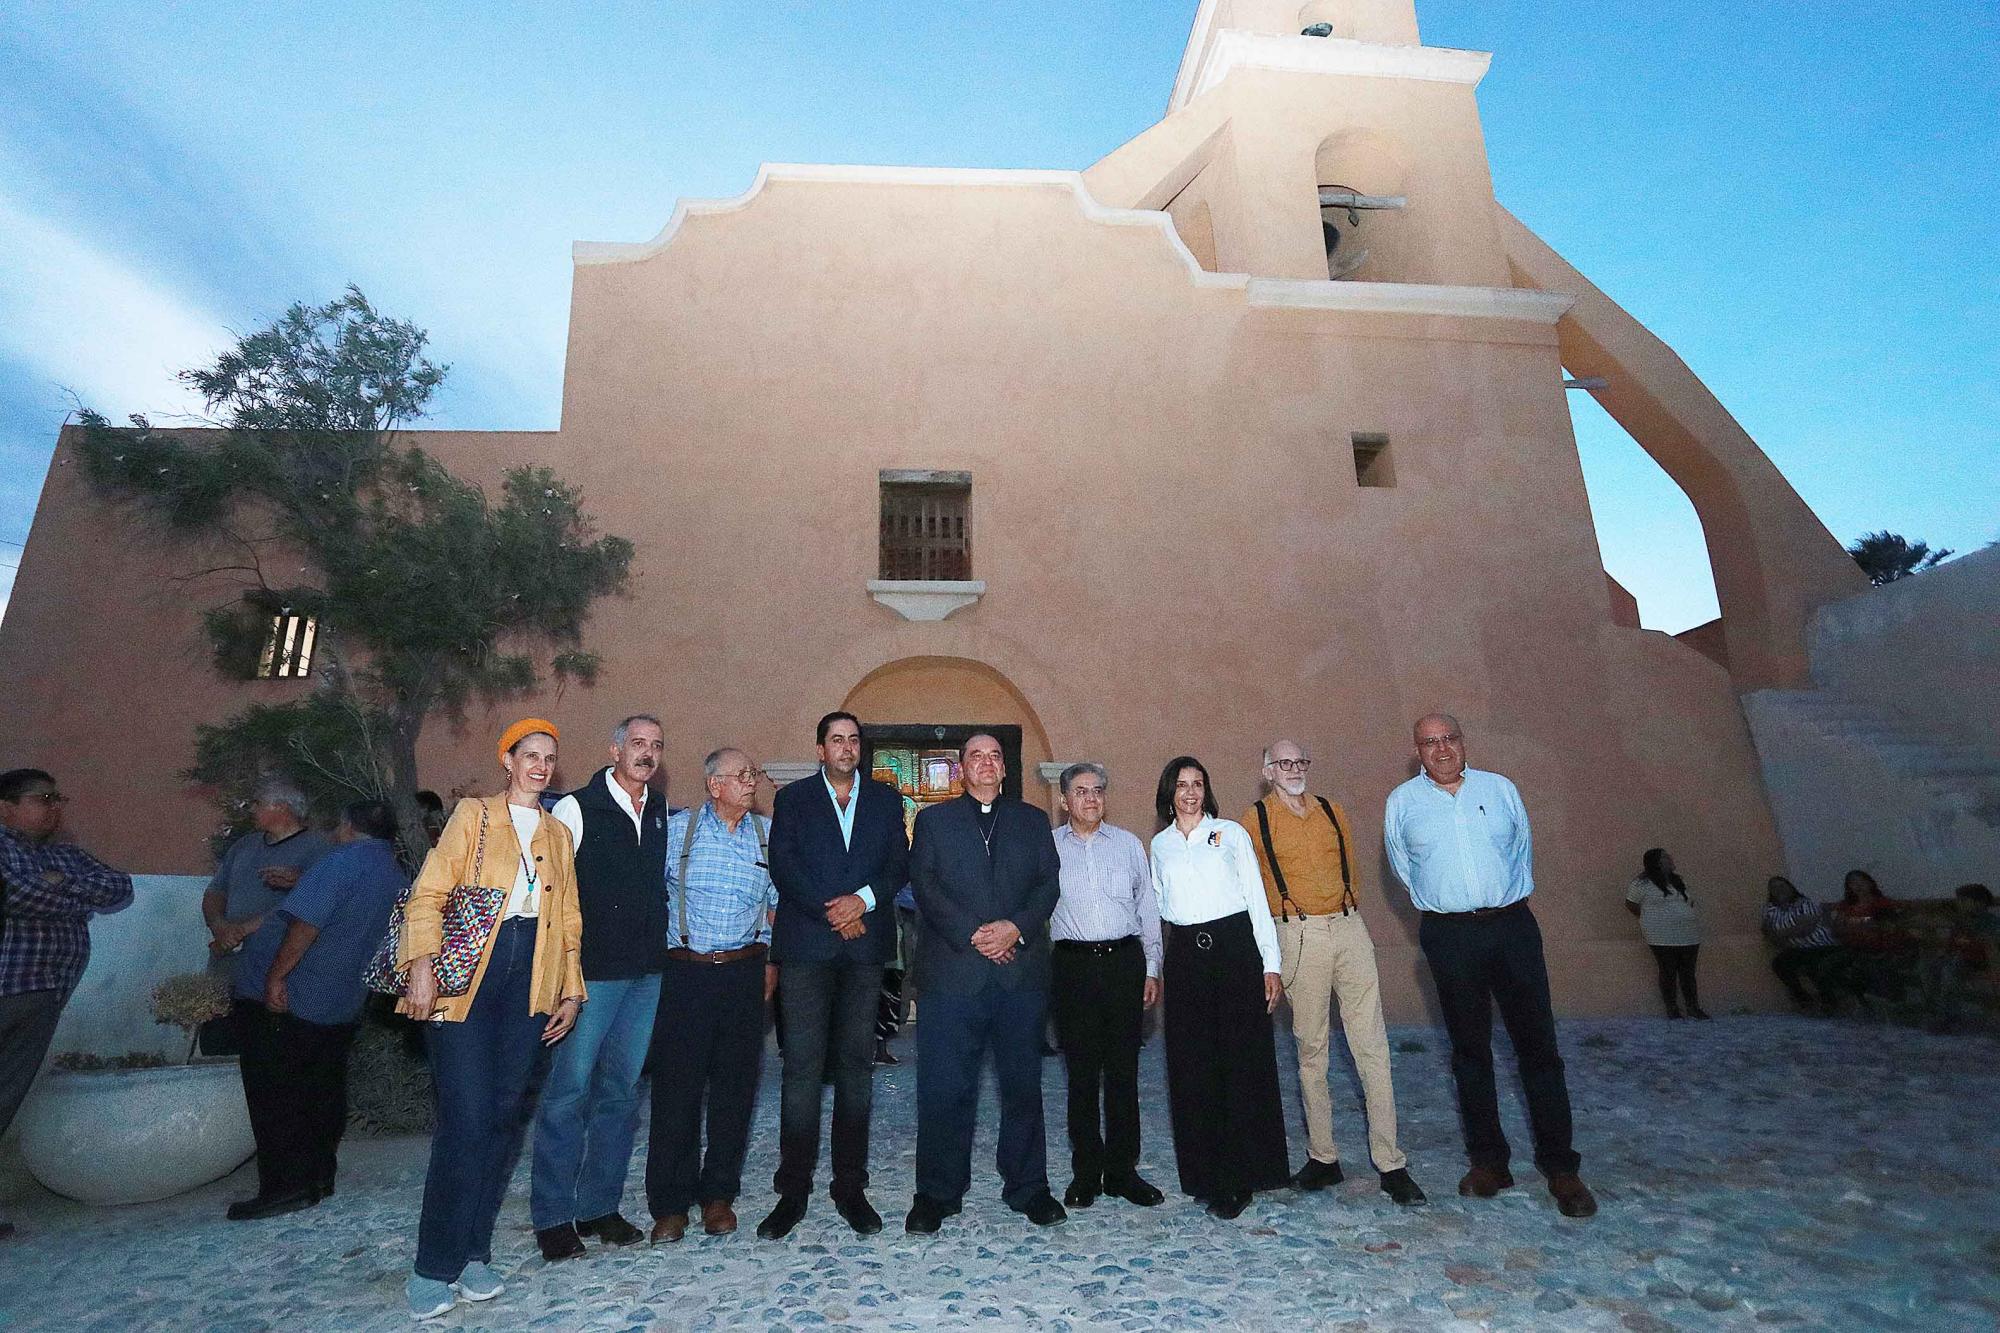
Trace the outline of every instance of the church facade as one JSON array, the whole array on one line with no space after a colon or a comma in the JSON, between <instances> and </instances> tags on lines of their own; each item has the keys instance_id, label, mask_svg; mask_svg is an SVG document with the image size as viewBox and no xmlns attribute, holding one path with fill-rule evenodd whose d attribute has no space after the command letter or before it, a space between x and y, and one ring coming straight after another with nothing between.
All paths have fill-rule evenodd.
<instances>
[{"instance_id":1,"label":"church facade","mask_svg":"<svg viewBox=\"0 0 2000 1333\"><path fill-rule=\"evenodd\" d=\"M1672 848L1708 922L1703 985L1722 1006L1774 999L1755 922L1766 876L1785 865L1739 695L1802 680L1809 613L1864 584L1851 560L1687 366L1495 202L1475 96L1489 56L1421 45L1411 0L1202 0L1164 119L1084 172L767 166L740 199L684 204L651 242L578 245L560 429L547 433L422 432L422 444L458 473L492 483L508 465L543 462L580 485L599 526L637 543L631 595L599 604L588 633L607 665L596 686L533 702L564 729L566 780L586 779L618 717L649 710L666 720L674 803L698 800L701 755L723 742L743 746L781 781L810 771L814 719L844 705L869 724L875 765L917 802L950 788L944 753L970 727L1005 729L1024 794L1055 809L1051 775L1076 759L1109 767L1112 820L1150 835L1154 779L1170 755L1202 757L1231 817L1254 797L1260 746L1282 734L1311 749L1313 788L1347 806L1391 1017L1425 1014L1414 918L1380 851L1380 815L1388 790L1415 772L1410 723L1430 709L1461 718L1474 763L1513 777L1535 822L1538 901L1559 1012L1648 1011L1653 977L1621 897L1645 847ZM217 680L201 645L201 601L169 577L175 565L87 493L67 440L58 449L0 640L10 760L56 770L91 846L138 871L198 874L213 806L178 782L196 724L311 687L311 679ZM1565 398L1565 374L1581 380L1687 492L1701 515L1724 615L1686 640L1646 631L1601 564ZM493 727L477 717L426 736L430 786L489 784Z\"/></svg>"}]
</instances>

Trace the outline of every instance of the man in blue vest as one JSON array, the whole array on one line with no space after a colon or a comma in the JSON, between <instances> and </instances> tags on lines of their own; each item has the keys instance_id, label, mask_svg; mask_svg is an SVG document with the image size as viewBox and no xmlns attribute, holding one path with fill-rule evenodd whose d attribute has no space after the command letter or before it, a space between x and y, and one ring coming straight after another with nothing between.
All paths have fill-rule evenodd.
<instances>
[{"instance_id":1,"label":"man in blue vest","mask_svg":"<svg viewBox=\"0 0 2000 1333\"><path fill-rule=\"evenodd\" d=\"M815 737L821 772L780 789L774 802L769 861L778 896L773 949L783 974L783 1089L776 1207L758 1227L759 1237L778 1240L790 1232L807 1211L819 1150L823 1074L830 1068L834 1085L831 1196L841 1217L860 1235L879 1233L883 1221L865 1197L872 1098L872 1038L885 966L895 952L894 898L908 877L908 854L901 797L892 787L858 775L862 733L854 715L836 711L820 719Z\"/></svg>"},{"instance_id":2,"label":"man in blue vest","mask_svg":"<svg viewBox=\"0 0 2000 1333\"><path fill-rule=\"evenodd\" d=\"M610 765L554 806L552 814L569 828L575 844L576 879L584 924L582 966L590 997L567 1038L558 1044L539 1106L532 1171L531 1216L543 1257L552 1262L585 1254L584 1235L612 1245L633 1244L646 1235L619 1212L636 1130L641 1077L659 1003L665 916L662 888L666 842L666 801L649 785L662 764L663 727L655 717L638 713L621 721L611 734Z\"/></svg>"}]
</instances>

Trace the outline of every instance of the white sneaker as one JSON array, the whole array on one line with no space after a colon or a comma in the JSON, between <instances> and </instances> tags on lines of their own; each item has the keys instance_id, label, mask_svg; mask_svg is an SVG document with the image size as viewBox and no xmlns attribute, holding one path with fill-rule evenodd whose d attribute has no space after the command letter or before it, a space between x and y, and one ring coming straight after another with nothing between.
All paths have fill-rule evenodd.
<instances>
[{"instance_id":1,"label":"white sneaker","mask_svg":"<svg viewBox=\"0 0 2000 1333\"><path fill-rule=\"evenodd\" d=\"M409 1312L414 1320L421 1322L436 1319L451 1311L455 1306L457 1297L452 1285L439 1280L413 1275L407 1280L405 1290Z\"/></svg>"},{"instance_id":2,"label":"white sneaker","mask_svg":"<svg viewBox=\"0 0 2000 1333\"><path fill-rule=\"evenodd\" d=\"M455 1284L458 1294L471 1302L481 1302L493 1299L505 1292L504 1284L498 1275L484 1262L472 1261L466 1265Z\"/></svg>"}]
</instances>

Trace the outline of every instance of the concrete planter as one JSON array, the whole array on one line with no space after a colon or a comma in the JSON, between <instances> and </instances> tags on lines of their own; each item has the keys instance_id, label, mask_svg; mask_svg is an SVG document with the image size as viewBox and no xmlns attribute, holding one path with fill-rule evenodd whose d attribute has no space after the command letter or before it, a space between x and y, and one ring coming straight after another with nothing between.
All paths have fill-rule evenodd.
<instances>
[{"instance_id":1,"label":"concrete planter","mask_svg":"<svg viewBox=\"0 0 2000 1333\"><path fill-rule=\"evenodd\" d=\"M88 1204L131 1204L166 1198L217 1180L242 1165L255 1149L236 1060L152 1069L46 1073L17 1117L20 1149L26 1166L40 1183L57 1194Z\"/></svg>"}]
</instances>

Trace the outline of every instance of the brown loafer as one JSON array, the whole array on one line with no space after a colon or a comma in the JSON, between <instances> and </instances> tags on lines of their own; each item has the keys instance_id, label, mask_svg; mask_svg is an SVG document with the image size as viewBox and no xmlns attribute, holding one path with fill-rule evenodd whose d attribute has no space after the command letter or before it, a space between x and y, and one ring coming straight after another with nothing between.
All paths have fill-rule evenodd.
<instances>
[{"instance_id":1,"label":"brown loafer","mask_svg":"<svg viewBox=\"0 0 2000 1333\"><path fill-rule=\"evenodd\" d=\"M1592 1193L1576 1173L1562 1173L1550 1177L1547 1182L1548 1191L1554 1198L1562 1215L1573 1218L1589 1218L1597 1212L1597 1203Z\"/></svg>"},{"instance_id":2,"label":"brown loafer","mask_svg":"<svg viewBox=\"0 0 2000 1333\"><path fill-rule=\"evenodd\" d=\"M729 1201L716 1200L703 1203L701 1207L703 1230L710 1235L723 1235L732 1233L737 1229L738 1221Z\"/></svg>"},{"instance_id":3,"label":"brown loafer","mask_svg":"<svg viewBox=\"0 0 2000 1333\"><path fill-rule=\"evenodd\" d=\"M1516 1182L1508 1170L1479 1166L1473 1166L1458 1184L1458 1192L1461 1196L1482 1198L1491 1198L1504 1189L1512 1187Z\"/></svg>"},{"instance_id":4,"label":"brown loafer","mask_svg":"<svg viewBox=\"0 0 2000 1333\"><path fill-rule=\"evenodd\" d=\"M684 1213L671 1214L657 1219L650 1233L650 1241L655 1244L677 1242L683 1239L689 1222L688 1214Z\"/></svg>"}]
</instances>

